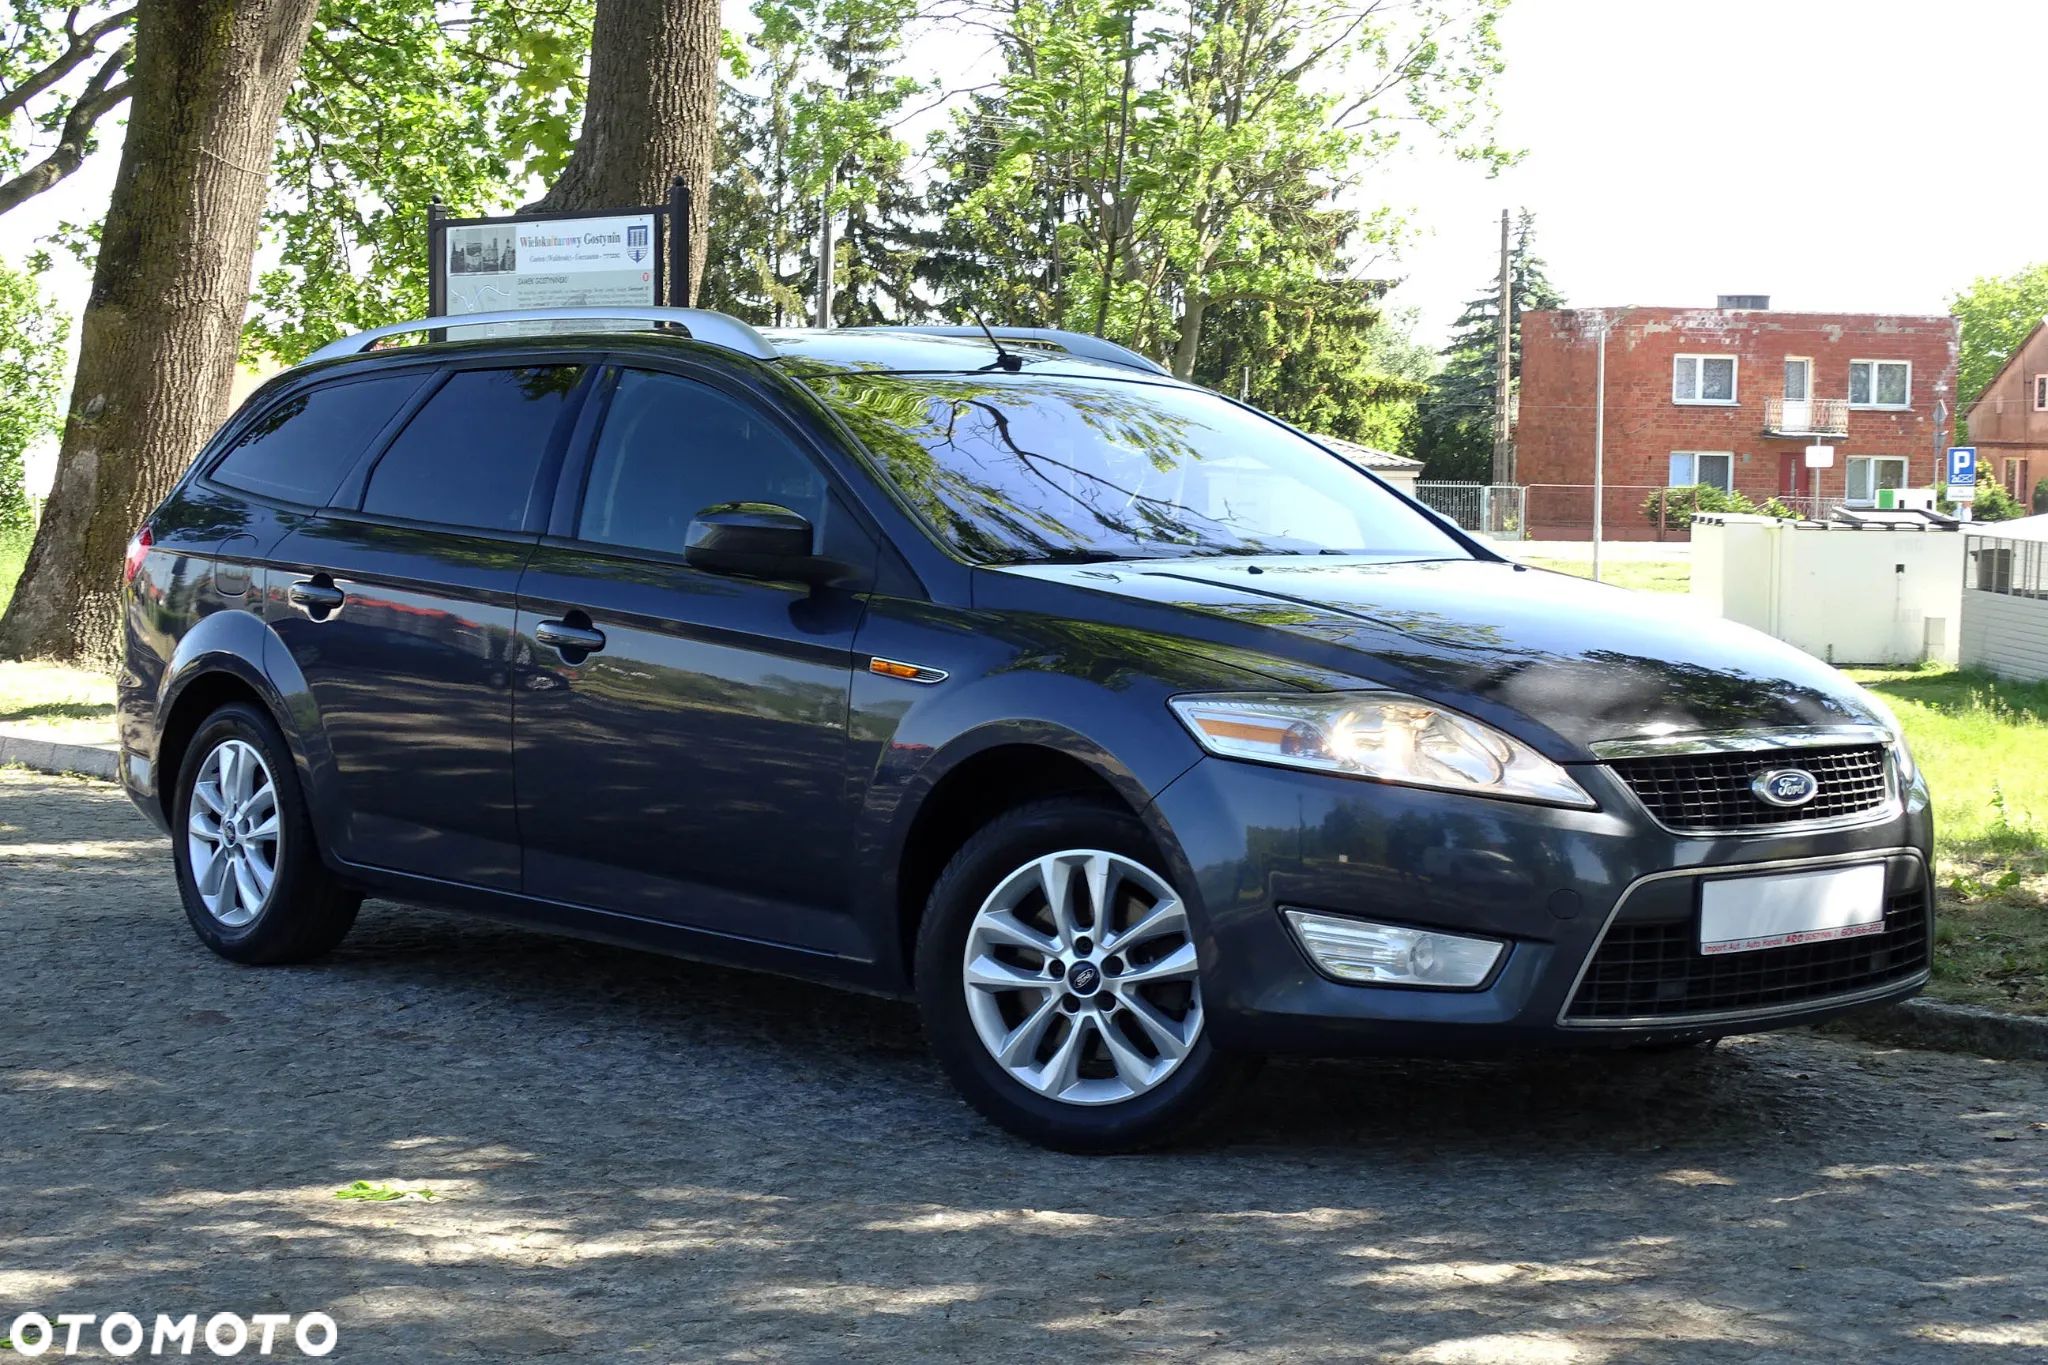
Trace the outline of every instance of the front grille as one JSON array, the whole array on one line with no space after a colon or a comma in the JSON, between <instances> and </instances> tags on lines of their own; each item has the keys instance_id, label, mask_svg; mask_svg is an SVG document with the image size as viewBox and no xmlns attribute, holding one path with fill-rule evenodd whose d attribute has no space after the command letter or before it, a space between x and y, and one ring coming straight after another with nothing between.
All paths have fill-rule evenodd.
<instances>
[{"instance_id":1,"label":"front grille","mask_svg":"<svg viewBox=\"0 0 2048 1365\"><path fill-rule=\"evenodd\" d=\"M1697 916L1674 922L1614 924L1598 948L1565 1014L1568 1020L1600 1020L1764 1010L1855 993L1912 977L1928 966L1927 893L1919 887L1888 895L1883 932L1862 937L1711 956L1698 952Z\"/></svg>"},{"instance_id":2,"label":"front grille","mask_svg":"<svg viewBox=\"0 0 2048 1365\"><path fill-rule=\"evenodd\" d=\"M1695 753L1614 760L1611 766L1658 821L1678 830L1739 831L1841 818L1882 808L1889 799L1885 749L1880 745L1736 753ZM1803 807L1774 807L1755 795L1750 784L1760 773L1783 768L1804 769L1819 781L1818 795Z\"/></svg>"}]
</instances>

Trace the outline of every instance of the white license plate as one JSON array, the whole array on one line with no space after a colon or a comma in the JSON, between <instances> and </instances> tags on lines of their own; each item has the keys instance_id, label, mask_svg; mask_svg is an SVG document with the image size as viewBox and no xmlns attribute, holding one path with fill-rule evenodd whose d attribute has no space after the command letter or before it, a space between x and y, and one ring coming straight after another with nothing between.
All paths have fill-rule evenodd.
<instances>
[{"instance_id":1,"label":"white license plate","mask_svg":"<svg viewBox=\"0 0 2048 1365\"><path fill-rule=\"evenodd\" d=\"M1806 872L1710 879L1701 884L1700 951L1707 955L1735 953L1878 934L1883 930L1886 870L1882 862Z\"/></svg>"}]
</instances>

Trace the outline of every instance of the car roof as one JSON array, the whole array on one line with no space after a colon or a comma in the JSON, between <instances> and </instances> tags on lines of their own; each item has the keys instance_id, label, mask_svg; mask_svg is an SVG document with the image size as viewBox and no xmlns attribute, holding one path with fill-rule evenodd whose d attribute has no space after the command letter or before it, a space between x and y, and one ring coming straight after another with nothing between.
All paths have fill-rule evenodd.
<instances>
[{"instance_id":1,"label":"car roof","mask_svg":"<svg viewBox=\"0 0 2048 1365\"><path fill-rule=\"evenodd\" d=\"M996 375L995 352L987 339L875 327L838 329L773 328L758 333L775 355L769 366L786 360L793 375L821 371ZM601 348L618 354L674 355L678 348L731 360L755 359L723 346L646 326L605 327L579 323L511 334L381 346L351 354L312 359L295 368L299 373L430 360L475 354ZM1003 350L1021 363L1023 373L1180 385L1170 376L1074 355L1045 344L1013 337L1003 339Z\"/></svg>"},{"instance_id":2,"label":"car roof","mask_svg":"<svg viewBox=\"0 0 2048 1365\"><path fill-rule=\"evenodd\" d=\"M997 374L995 350L986 338L949 336L877 327L844 329L763 329L761 335L786 359L846 370L866 370L885 373ZM1145 372L1129 366L1092 360L1022 339L1005 338L1003 351L1021 361L1023 372L1173 383L1169 376Z\"/></svg>"}]
</instances>

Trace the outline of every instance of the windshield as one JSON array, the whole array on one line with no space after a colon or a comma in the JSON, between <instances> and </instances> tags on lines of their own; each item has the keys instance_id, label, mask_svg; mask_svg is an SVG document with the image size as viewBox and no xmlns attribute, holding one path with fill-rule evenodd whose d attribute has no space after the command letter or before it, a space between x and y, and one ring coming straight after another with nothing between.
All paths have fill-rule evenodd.
<instances>
[{"instance_id":1,"label":"windshield","mask_svg":"<svg viewBox=\"0 0 2048 1365\"><path fill-rule=\"evenodd\" d=\"M994 563L1220 555L1345 553L1405 558L1467 558L1467 552L1419 511L1342 460L1265 418L1204 391L1138 382L1037 375L940 376L841 372L806 376L811 387L840 415L880 461L882 472L939 537L971 562Z\"/></svg>"}]
</instances>

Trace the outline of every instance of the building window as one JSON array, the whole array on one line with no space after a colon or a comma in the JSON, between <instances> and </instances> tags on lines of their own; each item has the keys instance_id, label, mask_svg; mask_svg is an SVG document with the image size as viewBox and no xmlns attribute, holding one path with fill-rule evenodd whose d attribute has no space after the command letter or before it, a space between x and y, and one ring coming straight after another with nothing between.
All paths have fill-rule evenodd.
<instances>
[{"instance_id":1,"label":"building window","mask_svg":"<svg viewBox=\"0 0 2048 1365\"><path fill-rule=\"evenodd\" d=\"M1673 402L1683 404L1732 404L1736 402L1737 360L1733 356L1679 355L1674 358L1673 385Z\"/></svg>"},{"instance_id":2,"label":"building window","mask_svg":"<svg viewBox=\"0 0 2048 1365\"><path fill-rule=\"evenodd\" d=\"M1909 407L1911 367L1909 362L1856 360L1850 363L1849 388L1849 402L1852 407L1903 409Z\"/></svg>"},{"instance_id":3,"label":"building window","mask_svg":"<svg viewBox=\"0 0 2048 1365\"><path fill-rule=\"evenodd\" d=\"M2034 381L2034 410L2038 412L2048 412L2048 373L2036 377Z\"/></svg>"},{"instance_id":4,"label":"building window","mask_svg":"<svg viewBox=\"0 0 2048 1365\"><path fill-rule=\"evenodd\" d=\"M1879 491L1887 489L1897 490L1906 486L1909 462L1905 457L1889 456L1862 456L1847 458L1845 501L1852 507L1872 507L1877 504Z\"/></svg>"},{"instance_id":5,"label":"building window","mask_svg":"<svg viewBox=\"0 0 2048 1365\"><path fill-rule=\"evenodd\" d=\"M1669 484L1673 487L1688 487L1699 484L1707 484L1725 491L1732 491L1733 454L1724 452L1672 452L1669 464Z\"/></svg>"},{"instance_id":6,"label":"building window","mask_svg":"<svg viewBox=\"0 0 2048 1365\"><path fill-rule=\"evenodd\" d=\"M1790 357L1785 360L1784 367L1784 399L1791 402L1804 402L1810 399L1812 360L1805 358Z\"/></svg>"}]
</instances>

